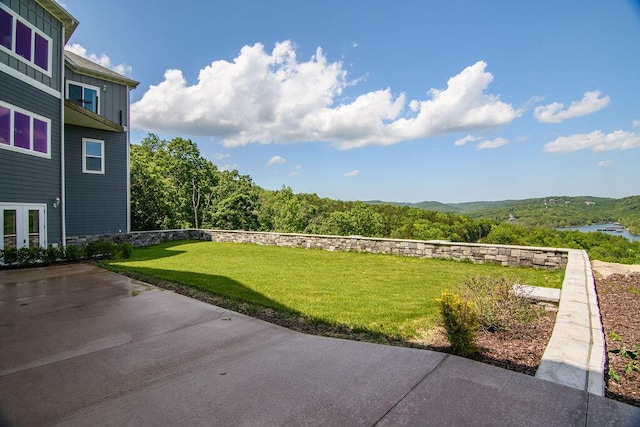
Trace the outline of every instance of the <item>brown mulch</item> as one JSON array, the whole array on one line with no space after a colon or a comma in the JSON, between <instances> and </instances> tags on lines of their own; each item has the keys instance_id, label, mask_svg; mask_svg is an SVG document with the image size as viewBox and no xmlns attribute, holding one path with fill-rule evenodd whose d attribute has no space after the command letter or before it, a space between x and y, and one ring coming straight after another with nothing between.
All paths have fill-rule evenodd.
<instances>
[{"instance_id":1,"label":"brown mulch","mask_svg":"<svg viewBox=\"0 0 640 427\"><path fill-rule=\"evenodd\" d=\"M596 286L605 337L607 354L606 397L607 397L640 407L640 272L631 274L612 274L605 277L596 277ZM635 351L635 365L632 352L625 357L612 351L621 349ZM633 366L638 366L637 371Z\"/></svg>"},{"instance_id":2,"label":"brown mulch","mask_svg":"<svg viewBox=\"0 0 640 427\"><path fill-rule=\"evenodd\" d=\"M520 324L509 329L496 332L480 331L474 341L480 352L468 357L471 359L503 368L533 376L536 372L545 349L549 341L554 326L557 309L552 307L542 311L539 318L528 324ZM442 352L452 353L443 328L437 328L417 342L422 343L425 348Z\"/></svg>"}]
</instances>

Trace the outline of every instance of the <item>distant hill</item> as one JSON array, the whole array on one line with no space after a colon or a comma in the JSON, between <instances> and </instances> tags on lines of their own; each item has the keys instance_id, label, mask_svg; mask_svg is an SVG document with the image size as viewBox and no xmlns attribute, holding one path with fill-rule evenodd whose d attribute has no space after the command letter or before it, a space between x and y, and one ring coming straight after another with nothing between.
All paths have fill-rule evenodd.
<instances>
[{"instance_id":1,"label":"distant hill","mask_svg":"<svg viewBox=\"0 0 640 427\"><path fill-rule=\"evenodd\" d=\"M375 205L385 204L395 206L404 206L427 210L448 213L446 212L458 213L462 211L454 205L441 203L434 201L425 201L417 203L399 202L388 202L377 200L371 201L365 201L364 203Z\"/></svg>"},{"instance_id":2,"label":"distant hill","mask_svg":"<svg viewBox=\"0 0 640 427\"><path fill-rule=\"evenodd\" d=\"M387 204L403 206L407 206L446 213L454 213L463 214L473 218L489 218L500 222L507 221L534 226L558 227L577 226L618 221L632 230L640 230L640 196L632 196L620 199L585 196L572 197L564 196L551 196L543 198L535 198L519 200L487 201L445 204L433 201L428 201L417 203L393 203L378 201L366 202L373 204Z\"/></svg>"}]
</instances>

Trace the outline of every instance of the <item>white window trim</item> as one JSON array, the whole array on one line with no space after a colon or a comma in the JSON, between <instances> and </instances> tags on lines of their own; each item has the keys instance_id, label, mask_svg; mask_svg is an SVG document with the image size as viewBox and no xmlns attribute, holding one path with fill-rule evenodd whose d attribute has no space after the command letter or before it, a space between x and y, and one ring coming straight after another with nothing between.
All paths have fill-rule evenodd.
<instances>
[{"instance_id":1,"label":"white window trim","mask_svg":"<svg viewBox=\"0 0 640 427\"><path fill-rule=\"evenodd\" d=\"M11 151L49 159L51 159L51 120L45 117L24 109L2 101L0 101L0 106L1 106L10 110L10 144L8 145L0 143L0 149L5 149ZM14 113L16 111L30 117L30 148L28 149L14 146ZM47 153L43 153L33 150L34 140L34 118L47 123Z\"/></svg>"},{"instance_id":2,"label":"white window trim","mask_svg":"<svg viewBox=\"0 0 640 427\"><path fill-rule=\"evenodd\" d=\"M89 174L105 174L105 144L104 140L102 140L91 138L82 138L82 172ZM86 142L92 142L101 144L101 165L102 167L100 171L88 170L86 167L86 161L87 157L86 150ZM95 157L94 155L90 157Z\"/></svg>"},{"instance_id":3,"label":"white window trim","mask_svg":"<svg viewBox=\"0 0 640 427\"><path fill-rule=\"evenodd\" d=\"M101 91L99 87L83 83L70 80L67 80L65 87L65 98L69 100L69 85L72 84L76 86L83 87L83 92L85 88L91 89L96 91L97 97L97 103L96 114L100 114L100 109L101 111L100 105L102 97L101 95ZM86 109L90 112L91 110ZM84 97L84 92L83 94Z\"/></svg>"},{"instance_id":4,"label":"white window trim","mask_svg":"<svg viewBox=\"0 0 640 427\"><path fill-rule=\"evenodd\" d=\"M17 12L0 2L0 7L9 13L13 18L12 49L8 49L4 46L0 44L0 49L15 58L49 77L52 77L52 70L53 66L52 62L53 56L53 39L23 18L17 14ZM27 26L32 30L31 43L32 60L28 60L18 54L14 51L16 43L16 35L17 31L16 20ZM48 41L48 62L49 68L48 70L40 67L39 65L35 64L35 39L34 32L37 33Z\"/></svg>"}]
</instances>

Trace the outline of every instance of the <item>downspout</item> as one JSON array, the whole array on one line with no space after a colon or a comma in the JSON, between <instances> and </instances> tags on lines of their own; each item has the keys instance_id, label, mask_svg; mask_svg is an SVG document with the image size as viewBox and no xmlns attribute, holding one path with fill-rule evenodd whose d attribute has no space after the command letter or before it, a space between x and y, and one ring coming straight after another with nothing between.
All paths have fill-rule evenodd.
<instances>
[{"instance_id":1,"label":"downspout","mask_svg":"<svg viewBox=\"0 0 640 427\"><path fill-rule=\"evenodd\" d=\"M127 109L126 126L127 124L126 133L126 143L127 145L126 150L126 154L127 192L126 198L127 214L127 228L126 232L131 234L131 186L130 163L130 93L131 89L127 85Z\"/></svg>"},{"instance_id":2,"label":"downspout","mask_svg":"<svg viewBox=\"0 0 640 427\"><path fill-rule=\"evenodd\" d=\"M61 52L62 50L60 69L60 82L61 104L61 124L60 122L61 129L60 133L61 137L61 213L62 246L66 248L66 185L65 152L65 118L64 111L65 89L64 79L65 65L64 47L65 45L65 27L63 23L61 31L60 40Z\"/></svg>"}]
</instances>

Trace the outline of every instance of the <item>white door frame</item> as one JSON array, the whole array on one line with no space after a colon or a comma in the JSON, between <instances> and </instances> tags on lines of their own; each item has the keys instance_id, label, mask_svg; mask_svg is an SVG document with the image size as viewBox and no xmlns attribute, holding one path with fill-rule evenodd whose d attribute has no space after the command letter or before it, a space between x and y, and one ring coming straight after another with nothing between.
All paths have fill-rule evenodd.
<instances>
[{"instance_id":1,"label":"white door frame","mask_svg":"<svg viewBox=\"0 0 640 427\"><path fill-rule=\"evenodd\" d=\"M46 230L47 214L47 204L31 203L6 203L2 202L0 205L0 249L4 249L4 210L16 210L16 216L17 248L29 247L29 212L35 210L39 211L39 246L43 247L47 247L47 234Z\"/></svg>"}]
</instances>

